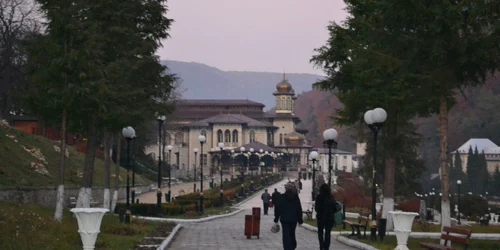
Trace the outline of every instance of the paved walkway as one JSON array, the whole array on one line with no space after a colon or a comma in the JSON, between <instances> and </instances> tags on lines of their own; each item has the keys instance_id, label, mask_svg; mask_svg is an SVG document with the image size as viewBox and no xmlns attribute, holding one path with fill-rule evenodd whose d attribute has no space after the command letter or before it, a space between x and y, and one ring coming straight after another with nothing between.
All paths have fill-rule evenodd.
<instances>
[{"instance_id":1,"label":"paved walkway","mask_svg":"<svg viewBox=\"0 0 500 250\"><path fill-rule=\"evenodd\" d=\"M238 207L246 210L233 216L197 224L185 224L178 234L175 238L169 249L184 250L261 250L265 249L274 250L283 249L282 242L281 231L276 234L271 233L270 229L274 222L273 209L269 209L270 215L261 217L260 240L255 237L248 239L244 235L244 216L251 213L251 207L262 207L260 194L241 205ZM317 234L298 226L296 232L298 245L296 250L319 249ZM300 194L303 210L307 210L308 203L311 199L311 180L303 181L303 189ZM332 239L331 249L340 250L350 250L354 248L343 245L334 239ZM275 187L279 191L284 193L284 181L269 187L269 192L273 192Z\"/></svg>"}]
</instances>

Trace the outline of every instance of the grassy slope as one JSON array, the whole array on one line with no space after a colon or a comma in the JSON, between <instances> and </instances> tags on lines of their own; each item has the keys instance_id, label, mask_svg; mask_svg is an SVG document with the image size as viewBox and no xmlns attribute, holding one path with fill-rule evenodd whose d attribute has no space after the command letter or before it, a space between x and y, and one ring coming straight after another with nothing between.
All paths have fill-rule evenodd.
<instances>
[{"instance_id":1,"label":"grassy slope","mask_svg":"<svg viewBox=\"0 0 500 250\"><path fill-rule=\"evenodd\" d=\"M384 242L377 241L373 242L369 239L370 237L368 235L366 239L357 239L360 241L367 244L375 247L381 250L393 250L397 245L397 241L395 236L391 236L384 238ZM472 239L468 249L481 250L500 250L500 244L499 246L500 241L482 240L476 240ZM419 242L426 242L439 243L439 240L435 239L422 239L410 238L407 245L409 249L421 249L419 246ZM458 248L456 249L461 249L458 244L452 245ZM355 237L351 239L356 239Z\"/></svg>"},{"instance_id":2,"label":"grassy slope","mask_svg":"<svg viewBox=\"0 0 500 250\"><path fill-rule=\"evenodd\" d=\"M36 136L24 133L11 128L7 129L0 126L0 188L15 188L49 186L54 186L58 184L59 166L59 153L55 151L54 146L59 146L59 143L40 136ZM65 185L75 187L81 185L84 159L85 155L79 152L73 147L69 147L69 157L66 162L65 177ZM44 164L49 173L48 175L43 175L36 172L31 168L31 162L41 162L28 152L24 150L23 146L27 148L38 148L44 156L48 164ZM104 162L96 158L95 165L93 183L93 187L102 187L104 180ZM136 184L148 184L152 182L136 174ZM126 181L126 170L122 168L120 172L122 186ZM115 164L112 164L111 172L114 173ZM8 137L13 135L15 138Z\"/></svg>"},{"instance_id":3,"label":"grassy slope","mask_svg":"<svg viewBox=\"0 0 500 250\"><path fill-rule=\"evenodd\" d=\"M61 224L52 219L53 213L53 209L40 207L32 205L19 205L11 203L0 202L0 249L5 250L50 250L54 249L63 250L67 250L81 249L82 245L76 220L69 211L65 210L63 221ZM137 245L141 239L158 226L158 222L148 222L137 220L133 220L130 225L120 224L118 217L111 215L106 215L103 219L101 227L101 232L98 236L96 247L97 250L118 250L131 249Z\"/></svg>"}]
</instances>

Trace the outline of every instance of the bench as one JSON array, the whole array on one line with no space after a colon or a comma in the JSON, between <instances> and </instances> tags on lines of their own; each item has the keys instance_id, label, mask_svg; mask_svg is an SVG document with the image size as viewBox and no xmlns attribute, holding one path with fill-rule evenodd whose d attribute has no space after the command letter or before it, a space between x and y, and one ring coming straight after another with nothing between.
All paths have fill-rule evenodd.
<instances>
[{"instance_id":1,"label":"bench","mask_svg":"<svg viewBox=\"0 0 500 250\"><path fill-rule=\"evenodd\" d=\"M419 242L420 247L431 250L448 250L459 249L455 245L452 247L448 246L448 242L457 244L462 246L462 250L467 250L467 248L470 243L471 231L466 229L453 227L444 227L440 239L444 241L444 245L433 243L423 242ZM450 236L450 233L455 234Z\"/></svg>"},{"instance_id":2,"label":"bench","mask_svg":"<svg viewBox=\"0 0 500 250\"><path fill-rule=\"evenodd\" d=\"M343 221L343 223L347 224L351 227L352 231L351 235L348 236L350 237L356 235L359 237L357 238L361 238L361 228L363 228L364 235L363 236L365 239L366 237L366 230L368 226L369 222L368 214L360 214L360 215L358 218L358 222L354 222L346 220Z\"/></svg>"},{"instance_id":3,"label":"bench","mask_svg":"<svg viewBox=\"0 0 500 250\"><path fill-rule=\"evenodd\" d=\"M308 210L304 211L303 210L303 215L304 213L307 217L307 220L312 220L312 213L313 215L312 211Z\"/></svg>"}]
</instances>

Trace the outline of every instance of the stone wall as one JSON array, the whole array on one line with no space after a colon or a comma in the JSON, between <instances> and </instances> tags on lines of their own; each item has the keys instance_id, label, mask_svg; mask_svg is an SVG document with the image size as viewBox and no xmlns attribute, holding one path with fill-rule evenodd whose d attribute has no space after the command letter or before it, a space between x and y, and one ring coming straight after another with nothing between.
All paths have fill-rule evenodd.
<instances>
[{"instance_id":1,"label":"stone wall","mask_svg":"<svg viewBox=\"0 0 500 250\"><path fill-rule=\"evenodd\" d=\"M57 187L52 188L26 189L0 189L0 201L11 201L20 204L26 204L28 203L35 204L47 207L55 207L56 203ZM93 201L97 202L96 207L102 206L104 194L104 188L92 188L92 195ZM64 192L65 200L64 198L65 207L69 207L69 197L78 197L79 188L65 188ZM136 186L136 191L144 193L151 191L150 185L143 185L141 186ZM126 191L126 187L120 187L118 195L118 199L121 200L125 199Z\"/></svg>"}]
</instances>

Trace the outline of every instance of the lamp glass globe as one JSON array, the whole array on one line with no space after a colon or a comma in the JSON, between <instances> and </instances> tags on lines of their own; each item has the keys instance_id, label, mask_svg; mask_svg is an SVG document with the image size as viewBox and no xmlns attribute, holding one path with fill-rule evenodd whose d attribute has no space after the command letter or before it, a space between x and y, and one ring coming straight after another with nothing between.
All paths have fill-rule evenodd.
<instances>
[{"instance_id":1,"label":"lamp glass globe","mask_svg":"<svg viewBox=\"0 0 500 250\"><path fill-rule=\"evenodd\" d=\"M324 140L335 140L337 138L338 134L337 130L333 129L335 128L331 128L329 129L328 129L323 132L323 136Z\"/></svg>"},{"instance_id":2,"label":"lamp glass globe","mask_svg":"<svg viewBox=\"0 0 500 250\"><path fill-rule=\"evenodd\" d=\"M219 148L223 148L224 147L224 143L220 142L219 144L218 142L218 146Z\"/></svg>"},{"instance_id":3,"label":"lamp glass globe","mask_svg":"<svg viewBox=\"0 0 500 250\"><path fill-rule=\"evenodd\" d=\"M173 148L173 146L172 145L168 145L167 148L167 150L171 151Z\"/></svg>"},{"instance_id":4,"label":"lamp glass globe","mask_svg":"<svg viewBox=\"0 0 500 250\"><path fill-rule=\"evenodd\" d=\"M231 153L234 153L235 151L236 150L231 150Z\"/></svg>"},{"instance_id":5,"label":"lamp glass globe","mask_svg":"<svg viewBox=\"0 0 500 250\"><path fill-rule=\"evenodd\" d=\"M374 109L371 116L373 121L373 122L378 123L384 123L387 118L387 112L382 108L378 108Z\"/></svg>"},{"instance_id":6,"label":"lamp glass globe","mask_svg":"<svg viewBox=\"0 0 500 250\"><path fill-rule=\"evenodd\" d=\"M126 138L133 138L135 135L135 130L130 126L128 126L122 129L122 135Z\"/></svg>"},{"instance_id":7,"label":"lamp glass globe","mask_svg":"<svg viewBox=\"0 0 500 250\"><path fill-rule=\"evenodd\" d=\"M245 151L245 147L240 147L240 151L243 152Z\"/></svg>"},{"instance_id":8,"label":"lamp glass globe","mask_svg":"<svg viewBox=\"0 0 500 250\"><path fill-rule=\"evenodd\" d=\"M370 110L366 112L365 111L364 118L365 124L366 122L369 126L370 125L374 123L372 116L373 110Z\"/></svg>"},{"instance_id":9,"label":"lamp glass globe","mask_svg":"<svg viewBox=\"0 0 500 250\"><path fill-rule=\"evenodd\" d=\"M198 139L200 143L204 143L206 141L206 137L202 135L201 134L198 138Z\"/></svg>"},{"instance_id":10,"label":"lamp glass globe","mask_svg":"<svg viewBox=\"0 0 500 250\"><path fill-rule=\"evenodd\" d=\"M262 153L263 153L263 149L260 149L259 152Z\"/></svg>"},{"instance_id":11,"label":"lamp glass globe","mask_svg":"<svg viewBox=\"0 0 500 250\"><path fill-rule=\"evenodd\" d=\"M198 148L194 148L193 151L196 153L199 151Z\"/></svg>"},{"instance_id":12,"label":"lamp glass globe","mask_svg":"<svg viewBox=\"0 0 500 250\"><path fill-rule=\"evenodd\" d=\"M316 160L318 157L318 152L316 151L312 151L310 154L310 158L314 160Z\"/></svg>"},{"instance_id":13,"label":"lamp glass globe","mask_svg":"<svg viewBox=\"0 0 500 250\"><path fill-rule=\"evenodd\" d=\"M460 185L462 184L461 180L457 180L457 184Z\"/></svg>"},{"instance_id":14,"label":"lamp glass globe","mask_svg":"<svg viewBox=\"0 0 500 250\"><path fill-rule=\"evenodd\" d=\"M250 152L254 152L254 149L252 148L249 149Z\"/></svg>"}]
</instances>

